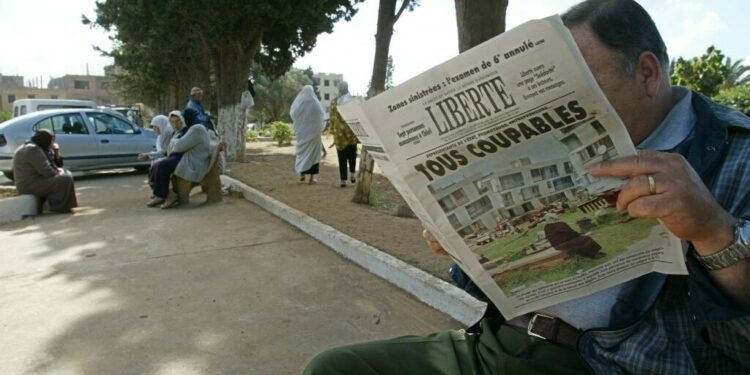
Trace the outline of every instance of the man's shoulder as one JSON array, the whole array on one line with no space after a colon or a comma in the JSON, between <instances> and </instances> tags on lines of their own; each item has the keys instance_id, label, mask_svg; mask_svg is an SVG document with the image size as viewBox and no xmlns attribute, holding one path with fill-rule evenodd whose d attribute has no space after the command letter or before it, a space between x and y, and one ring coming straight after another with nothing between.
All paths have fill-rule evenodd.
<instances>
[{"instance_id":1,"label":"man's shoulder","mask_svg":"<svg viewBox=\"0 0 750 375\"><path fill-rule=\"evenodd\" d=\"M693 91L694 103L699 107L705 106L705 108L711 112L724 128L732 128L732 127L750 130L750 117L737 110L727 106L717 103L710 99Z\"/></svg>"}]
</instances>

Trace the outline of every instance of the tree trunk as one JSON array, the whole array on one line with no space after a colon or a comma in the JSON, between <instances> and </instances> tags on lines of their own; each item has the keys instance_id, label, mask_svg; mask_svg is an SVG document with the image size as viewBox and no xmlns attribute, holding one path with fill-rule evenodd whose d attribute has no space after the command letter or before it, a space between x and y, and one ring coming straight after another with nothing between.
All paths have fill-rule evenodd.
<instances>
[{"instance_id":1,"label":"tree trunk","mask_svg":"<svg viewBox=\"0 0 750 375\"><path fill-rule=\"evenodd\" d=\"M508 0L455 0L456 15L457 23L459 46L459 53L463 52L505 31L505 17L508 4Z\"/></svg>"},{"instance_id":2,"label":"tree trunk","mask_svg":"<svg viewBox=\"0 0 750 375\"><path fill-rule=\"evenodd\" d=\"M245 111L240 107L240 103L234 103L236 104L223 106L219 108L217 127L222 138L226 143L226 155L228 160L233 161L244 161L245 151L245 115Z\"/></svg>"},{"instance_id":3,"label":"tree trunk","mask_svg":"<svg viewBox=\"0 0 750 375\"><path fill-rule=\"evenodd\" d=\"M216 126L220 135L227 144L226 157L228 161L244 161L245 153L245 135L244 112L240 107L241 94L245 90L247 80L254 57L260 47L260 34L247 45L234 41L215 42L213 49L213 64L216 77L216 95L219 111L219 116Z\"/></svg>"},{"instance_id":4,"label":"tree trunk","mask_svg":"<svg viewBox=\"0 0 750 375\"><path fill-rule=\"evenodd\" d=\"M373 71L368 92L368 98L385 91L385 84L387 73L387 69L390 43L393 33L393 27L405 9L409 7L411 0L403 0L398 10L396 8L397 0L380 0L377 26L375 55L373 65ZM365 204L369 204L373 169L374 169L374 161L363 147L360 156L360 161L357 184L352 198L352 202Z\"/></svg>"}]
</instances>

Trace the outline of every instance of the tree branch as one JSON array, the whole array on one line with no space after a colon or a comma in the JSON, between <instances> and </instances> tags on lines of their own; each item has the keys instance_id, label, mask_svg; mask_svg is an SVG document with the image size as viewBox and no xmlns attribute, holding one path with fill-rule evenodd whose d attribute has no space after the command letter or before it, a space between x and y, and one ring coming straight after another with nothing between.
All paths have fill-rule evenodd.
<instances>
[{"instance_id":1,"label":"tree branch","mask_svg":"<svg viewBox=\"0 0 750 375\"><path fill-rule=\"evenodd\" d=\"M399 18L402 14L408 7L411 2L411 0L403 0L400 8L393 18L392 23L392 25L395 25Z\"/></svg>"}]
</instances>

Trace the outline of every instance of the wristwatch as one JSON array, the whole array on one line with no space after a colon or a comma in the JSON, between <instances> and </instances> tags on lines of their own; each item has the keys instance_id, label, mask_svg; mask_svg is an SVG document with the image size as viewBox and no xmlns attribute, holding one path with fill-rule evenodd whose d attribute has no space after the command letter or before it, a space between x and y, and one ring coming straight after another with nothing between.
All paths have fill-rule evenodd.
<instances>
[{"instance_id":1,"label":"wristwatch","mask_svg":"<svg viewBox=\"0 0 750 375\"><path fill-rule=\"evenodd\" d=\"M700 256L696 254L697 259L703 267L709 270L717 270L729 267L745 259L750 258L750 221L743 219L739 219L734 228L735 237L735 241L727 247L711 255L705 256Z\"/></svg>"}]
</instances>

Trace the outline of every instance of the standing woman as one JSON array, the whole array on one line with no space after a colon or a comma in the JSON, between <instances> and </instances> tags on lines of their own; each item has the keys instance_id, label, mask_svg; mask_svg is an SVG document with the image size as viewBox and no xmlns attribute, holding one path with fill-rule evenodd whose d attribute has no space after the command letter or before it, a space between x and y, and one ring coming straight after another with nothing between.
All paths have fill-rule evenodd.
<instances>
[{"instance_id":1,"label":"standing woman","mask_svg":"<svg viewBox=\"0 0 750 375\"><path fill-rule=\"evenodd\" d=\"M341 81L338 86L339 90L339 95L335 100L331 102L330 113L330 123L338 158L340 178L340 187L346 187L347 173L350 181L353 185L356 181L355 174L358 139L348 125L343 119L338 111L338 107L345 104L354 99L349 93L348 85L345 81Z\"/></svg>"},{"instance_id":2,"label":"standing woman","mask_svg":"<svg viewBox=\"0 0 750 375\"><path fill-rule=\"evenodd\" d=\"M309 184L316 184L315 175L319 173L319 165L323 149L323 145L321 137L325 125L323 109L313 90L312 86L306 85L302 89L293 102L290 111L290 115L293 122L296 139L296 156L295 167L296 173L300 174L300 181L304 181L306 173L310 175Z\"/></svg>"},{"instance_id":3,"label":"standing woman","mask_svg":"<svg viewBox=\"0 0 750 375\"><path fill-rule=\"evenodd\" d=\"M55 212L68 213L72 212L72 208L78 207L73 178L69 171L56 166L50 154L54 139L54 134L46 129L40 129L32 136L30 140L16 151L13 158L13 169L15 176L15 185L19 194L31 194L48 201L50 210Z\"/></svg>"}]
</instances>

